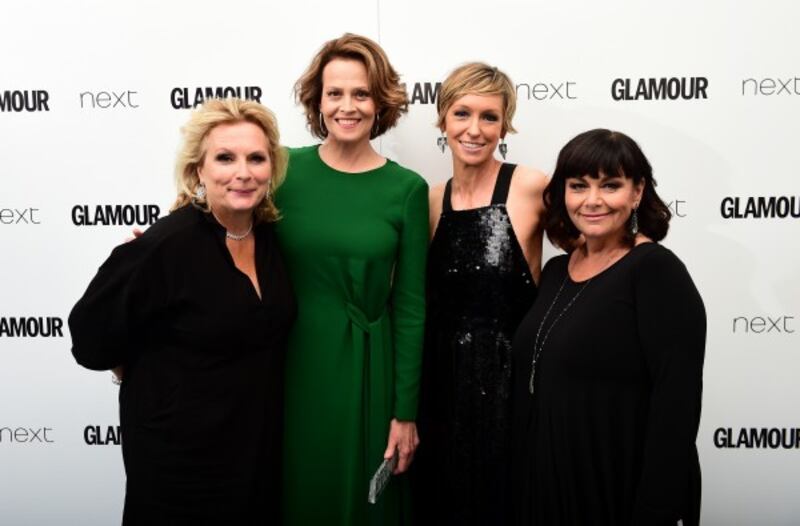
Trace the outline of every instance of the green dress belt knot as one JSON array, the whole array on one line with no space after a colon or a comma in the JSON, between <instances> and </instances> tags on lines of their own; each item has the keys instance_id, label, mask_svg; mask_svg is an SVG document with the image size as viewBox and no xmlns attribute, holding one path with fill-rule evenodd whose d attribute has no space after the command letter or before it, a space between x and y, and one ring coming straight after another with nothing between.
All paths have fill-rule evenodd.
<instances>
[{"instance_id":1,"label":"green dress belt knot","mask_svg":"<svg viewBox=\"0 0 800 526\"><path fill-rule=\"evenodd\" d=\"M353 350L357 356L363 356L363 388L365 461L366 481L368 482L382 461L387 442L389 429L388 424L392 418L392 400L390 394L394 392L393 387L394 368L391 335L391 322L390 311L387 306L376 319L370 320L361 308L350 302L346 302L346 310L353 332ZM364 498L366 501L368 488L364 488Z\"/></svg>"}]
</instances>

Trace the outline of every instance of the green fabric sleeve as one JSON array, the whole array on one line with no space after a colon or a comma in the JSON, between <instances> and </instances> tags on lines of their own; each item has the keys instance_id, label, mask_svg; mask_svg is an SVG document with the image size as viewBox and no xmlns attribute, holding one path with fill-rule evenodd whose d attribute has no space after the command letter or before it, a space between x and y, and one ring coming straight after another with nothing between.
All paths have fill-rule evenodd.
<instances>
[{"instance_id":1,"label":"green fabric sleeve","mask_svg":"<svg viewBox=\"0 0 800 526\"><path fill-rule=\"evenodd\" d=\"M416 419L424 333L425 315L425 281L428 241L428 187L424 180L419 177L408 195L404 207L402 228L394 276L392 295L392 319L395 360L395 392L394 417L402 421L412 421Z\"/></svg>"}]
</instances>

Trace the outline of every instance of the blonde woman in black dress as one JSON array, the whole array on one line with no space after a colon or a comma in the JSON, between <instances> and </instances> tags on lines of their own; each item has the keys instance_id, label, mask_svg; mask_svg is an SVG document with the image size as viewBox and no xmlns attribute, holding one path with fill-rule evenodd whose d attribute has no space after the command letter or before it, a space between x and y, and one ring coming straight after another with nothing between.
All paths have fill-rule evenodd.
<instances>
[{"instance_id":1,"label":"blonde woman in black dress","mask_svg":"<svg viewBox=\"0 0 800 526\"><path fill-rule=\"evenodd\" d=\"M184 129L184 143L177 165L178 196L172 211L135 240L115 248L71 312L69 322L76 361L94 371L113 369L121 379L119 399L123 457L127 479L123 525L277 524L279 507L284 363L287 336L295 314L295 301L272 224L279 216L270 196L283 180L286 162L273 115L258 103L231 99L209 101L194 114Z\"/></svg>"},{"instance_id":2,"label":"blonde woman in black dress","mask_svg":"<svg viewBox=\"0 0 800 526\"><path fill-rule=\"evenodd\" d=\"M414 476L419 524L502 525L509 520L509 490L511 339L519 321L533 302L540 268L542 237L540 220L546 176L535 170L496 159L497 150L505 158L505 134L514 131L512 123L516 100L513 82L502 71L482 63L468 63L454 70L442 84L438 102L439 125L453 161L453 177L444 184L432 189L430 199L432 240L429 253L428 276L428 309L419 420L421 439Z\"/></svg>"}]
</instances>

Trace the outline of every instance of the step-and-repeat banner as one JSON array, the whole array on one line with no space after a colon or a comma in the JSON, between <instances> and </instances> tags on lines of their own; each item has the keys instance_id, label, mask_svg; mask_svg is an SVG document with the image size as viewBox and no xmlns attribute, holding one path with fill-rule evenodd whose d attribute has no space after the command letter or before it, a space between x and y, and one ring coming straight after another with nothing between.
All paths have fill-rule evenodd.
<instances>
[{"instance_id":1,"label":"step-and-repeat banner","mask_svg":"<svg viewBox=\"0 0 800 526\"><path fill-rule=\"evenodd\" d=\"M703 413L698 442L703 472L703 523L709 525L787 525L800 523L800 419L798 415L800 356L800 190L797 146L800 135L800 49L796 35L800 4L790 1L565 2L344 0L333 2L129 2L92 0L9 2L0 10L0 458L0 523L5 525L114 524L119 521L124 490L116 391L109 374L82 370L72 360L66 316L105 257L137 227L145 227L166 214L174 196L172 169L181 126L192 108L209 97L235 95L259 100L277 113L285 145L312 144L291 88L321 44L349 30L379 40L404 79L412 105L399 127L375 143L383 153L437 183L450 176L450 158L436 149L435 108L437 86L454 66L479 59L507 71L518 88L517 134L508 137L509 160L551 172L560 147L575 134L597 126L620 130L637 139L654 167L659 190L675 217L665 243L686 263L704 298L709 318ZM557 252L547 245L546 258Z\"/></svg>"}]
</instances>

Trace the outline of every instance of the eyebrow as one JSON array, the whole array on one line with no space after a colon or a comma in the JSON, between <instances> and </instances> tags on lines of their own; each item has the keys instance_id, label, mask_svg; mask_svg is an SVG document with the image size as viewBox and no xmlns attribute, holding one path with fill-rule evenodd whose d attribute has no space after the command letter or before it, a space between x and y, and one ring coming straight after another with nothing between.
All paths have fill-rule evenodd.
<instances>
[{"instance_id":1,"label":"eyebrow","mask_svg":"<svg viewBox=\"0 0 800 526\"><path fill-rule=\"evenodd\" d=\"M215 149L211 150L214 153L219 153L223 152L230 153L235 153L234 148L226 146L220 146ZM258 148L246 154L249 155L256 153L267 153L268 149Z\"/></svg>"},{"instance_id":2,"label":"eyebrow","mask_svg":"<svg viewBox=\"0 0 800 526\"><path fill-rule=\"evenodd\" d=\"M369 87L367 86L356 86L351 88L351 90L355 91L356 90L361 90L369 92ZM328 86L327 86L326 90L340 90L344 91L344 88L334 85L330 85Z\"/></svg>"},{"instance_id":3,"label":"eyebrow","mask_svg":"<svg viewBox=\"0 0 800 526\"><path fill-rule=\"evenodd\" d=\"M457 105L453 105L452 108L454 110L462 110L477 111L482 114L492 113L493 114L497 114L502 113L502 110L496 109L487 109L477 110L467 105L461 104Z\"/></svg>"},{"instance_id":4,"label":"eyebrow","mask_svg":"<svg viewBox=\"0 0 800 526\"><path fill-rule=\"evenodd\" d=\"M604 174L602 175L594 175L590 173L587 173L579 176L577 175L568 177L565 179L575 179L582 180L586 178L597 179L602 181L607 180L620 179L625 177L621 174L617 173L609 176Z\"/></svg>"}]
</instances>

